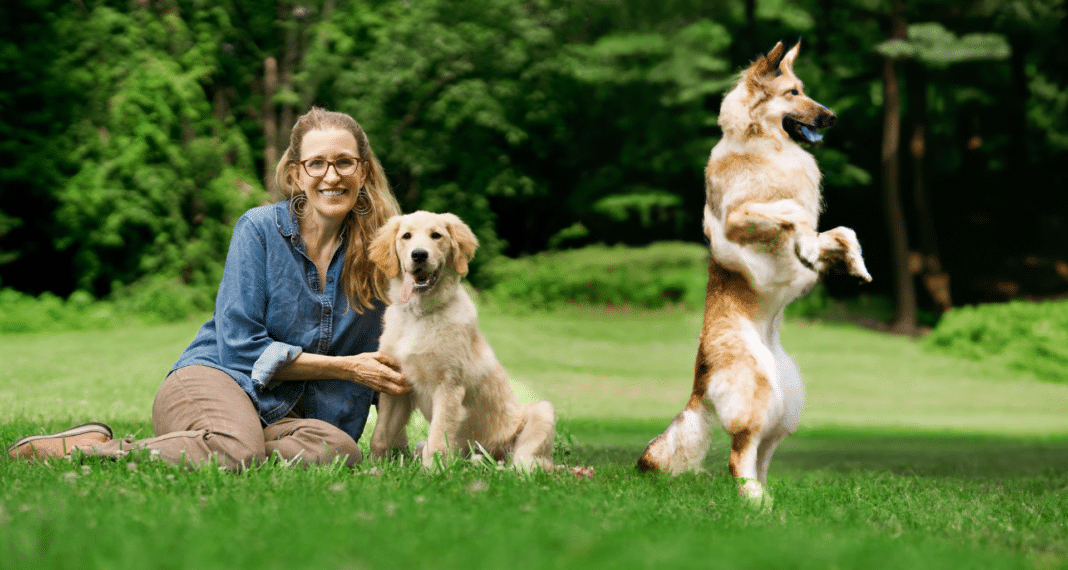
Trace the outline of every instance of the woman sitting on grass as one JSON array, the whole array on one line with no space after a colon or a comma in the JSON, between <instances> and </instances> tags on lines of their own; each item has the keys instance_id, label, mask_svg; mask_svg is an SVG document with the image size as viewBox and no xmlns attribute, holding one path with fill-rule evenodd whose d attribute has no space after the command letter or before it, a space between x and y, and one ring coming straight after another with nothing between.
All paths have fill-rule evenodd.
<instances>
[{"instance_id":1,"label":"woman sitting on grass","mask_svg":"<svg viewBox=\"0 0 1068 570\"><path fill-rule=\"evenodd\" d=\"M23 438L7 450L12 458L68 457L74 449L86 455L119 458L139 449L175 464L200 465L213 459L230 470L239 470L273 456L302 463L329 464L341 457L350 466L363 459L356 442L362 433L376 390L401 395L411 388L394 360L377 351L387 287L386 277L368 259L367 248L379 227L400 210L362 128L349 115L313 109L296 121L288 148L276 168L276 182L289 198L277 204L251 209L236 223L213 316L202 328L161 385L151 410L155 437L141 440L113 439L110 427L93 422L58 433Z\"/></svg>"}]
</instances>

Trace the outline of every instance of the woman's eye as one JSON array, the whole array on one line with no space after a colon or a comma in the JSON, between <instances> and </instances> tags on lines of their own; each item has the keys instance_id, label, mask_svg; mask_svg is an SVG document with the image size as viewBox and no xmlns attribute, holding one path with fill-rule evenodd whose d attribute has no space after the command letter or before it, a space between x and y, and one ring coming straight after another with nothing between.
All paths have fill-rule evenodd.
<instances>
[{"instance_id":1,"label":"woman's eye","mask_svg":"<svg viewBox=\"0 0 1068 570\"><path fill-rule=\"evenodd\" d=\"M355 163L354 159L348 158L340 158L335 161L335 166L344 169L351 168Z\"/></svg>"},{"instance_id":2,"label":"woman's eye","mask_svg":"<svg viewBox=\"0 0 1068 570\"><path fill-rule=\"evenodd\" d=\"M436 240L441 238L442 236L440 233L436 232L432 232L431 234L431 238Z\"/></svg>"},{"instance_id":3,"label":"woman's eye","mask_svg":"<svg viewBox=\"0 0 1068 570\"><path fill-rule=\"evenodd\" d=\"M307 162L307 165L312 168L318 168L322 167L326 165L326 161L323 159L314 159Z\"/></svg>"}]
</instances>

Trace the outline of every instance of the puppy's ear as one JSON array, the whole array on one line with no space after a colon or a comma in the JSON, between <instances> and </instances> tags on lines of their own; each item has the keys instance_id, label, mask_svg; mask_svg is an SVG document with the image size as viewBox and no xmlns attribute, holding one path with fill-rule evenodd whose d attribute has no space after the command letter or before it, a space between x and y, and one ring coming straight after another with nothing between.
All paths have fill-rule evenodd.
<instances>
[{"instance_id":1,"label":"puppy's ear","mask_svg":"<svg viewBox=\"0 0 1068 570\"><path fill-rule=\"evenodd\" d=\"M456 215L449 213L443 215L453 243L453 252L452 252L454 268L459 275L464 276L468 274L468 264L473 257L478 246L477 238L469 227Z\"/></svg>"},{"instance_id":2,"label":"puppy's ear","mask_svg":"<svg viewBox=\"0 0 1068 570\"><path fill-rule=\"evenodd\" d=\"M792 69L798 55L801 44L799 40L789 52L787 52L778 66L781 73L785 75L792 75Z\"/></svg>"},{"instance_id":3,"label":"puppy's ear","mask_svg":"<svg viewBox=\"0 0 1068 570\"><path fill-rule=\"evenodd\" d=\"M396 278L400 273L400 263L396 253L395 242L400 223L401 216L393 216L380 228L368 249L369 259L389 278Z\"/></svg>"},{"instance_id":4,"label":"puppy's ear","mask_svg":"<svg viewBox=\"0 0 1068 570\"><path fill-rule=\"evenodd\" d=\"M756 87L761 81L769 76L779 74L779 67L785 49L781 41L780 41L764 56L757 59L743 74L747 83L751 86L750 91L757 91Z\"/></svg>"}]
</instances>

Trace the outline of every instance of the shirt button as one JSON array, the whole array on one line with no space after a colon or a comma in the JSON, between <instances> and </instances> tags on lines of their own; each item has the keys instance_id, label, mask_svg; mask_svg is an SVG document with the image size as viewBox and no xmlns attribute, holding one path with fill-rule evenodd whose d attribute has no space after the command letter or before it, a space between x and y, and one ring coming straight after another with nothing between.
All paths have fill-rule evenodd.
<instances>
[{"instance_id":1,"label":"shirt button","mask_svg":"<svg viewBox=\"0 0 1068 570\"><path fill-rule=\"evenodd\" d=\"M324 313L327 315L331 314L331 308L330 306L326 306L325 308L324 306Z\"/></svg>"},{"instance_id":2,"label":"shirt button","mask_svg":"<svg viewBox=\"0 0 1068 570\"><path fill-rule=\"evenodd\" d=\"M333 283L334 280L333 277L329 276L326 278L326 282L329 283Z\"/></svg>"}]
</instances>

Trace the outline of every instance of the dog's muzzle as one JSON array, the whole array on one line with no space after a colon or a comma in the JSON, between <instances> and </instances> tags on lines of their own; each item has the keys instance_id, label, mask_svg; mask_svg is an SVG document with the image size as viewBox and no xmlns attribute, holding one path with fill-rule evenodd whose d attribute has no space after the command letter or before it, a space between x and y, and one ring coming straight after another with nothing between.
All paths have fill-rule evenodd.
<instances>
[{"instance_id":1,"label":"dog's muzzle","mask_svg":"<svg viewBox=\"0 0 1068 570\"><path fill-rule=\"evenodd\" d=\"M823 108L811 122L807 122L797 115L788 115L783 117L782 126L785 132L789 135L791 139L797 142L817 143L821 141L823 136L816 130L830 127L836 124L837 118L835 114L827 109Z\"/></svg>"}]
</instances>

